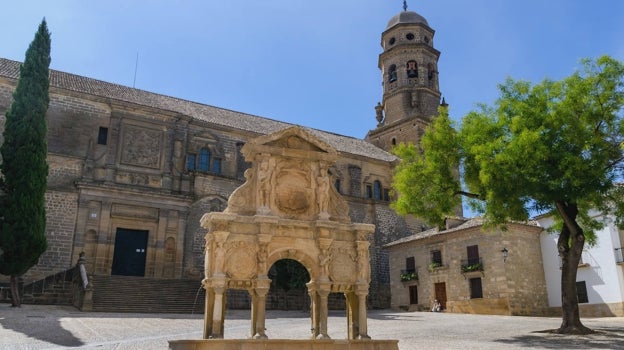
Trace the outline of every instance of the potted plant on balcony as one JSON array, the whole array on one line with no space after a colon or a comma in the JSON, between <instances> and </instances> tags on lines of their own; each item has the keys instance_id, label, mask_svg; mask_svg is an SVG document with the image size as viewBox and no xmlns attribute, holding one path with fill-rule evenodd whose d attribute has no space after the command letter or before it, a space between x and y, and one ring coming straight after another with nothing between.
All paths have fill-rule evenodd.
<instances>
[{"instance_id":1,"label":"potted plant on balcony","mask_svg":"<svg viewBox=\"0 0 624 350\"><path fill-rule=\"evenodd\" d=\"M405 282L414 280L418 280L418 273L416 272L404 272L400 274L400 278L402 282Z\"/></svg>"},{"instance_id":2,"label":"potted plant on balcony","mask_svg":"<svg viewBox=\"0 0 624 350\"><path fill-rule=\"evenodd\" d=\"M481 271L483 270L483 266L482 263L478 262L477 263L469 264L462 265L461 268L462 272L464 272Z\"/></svg>"},{"instance_id":3,"label":"potted plant on balcony","mask_svg":"<svg viewBox=\"0 0 624 350\"><path fill-rule=\"evenodd\" d=\"M429 267L429 270L432 271L442 266L443 265L439 262L435 261L436 262L431 262L428 267Z\"/></svg>"}]
</instances>

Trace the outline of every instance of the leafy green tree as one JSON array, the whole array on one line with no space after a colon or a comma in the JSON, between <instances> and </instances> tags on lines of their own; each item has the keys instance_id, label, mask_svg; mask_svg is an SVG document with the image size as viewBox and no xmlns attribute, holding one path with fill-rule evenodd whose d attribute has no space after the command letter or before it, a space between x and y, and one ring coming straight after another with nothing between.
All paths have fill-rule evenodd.
<instances>
[{"instance_id":1,"label":"leafy green tree","mask_svg":"<svg viewBox=\"0 0 624 350\"><path fill-rule=\"evenodd\" d=\"M0 273L11 276L11 284L12 306L20 307L21 303L18 287L18 277L37 263L40 256L47 248L45 233L45 203L46 179L48 172L48 166L46 162L47 149L46 134L47 129L45 117L49 102L49 72L51 41L45 18L39 26L34 38L26 52L25 60L20 69L20 75L13 97L13 101L6 113L6 120L3 135L4 141L0 149L2 157L0 187L3 192L1 201L0 248L4 252L0 256Z\"/></svg>"},{"instance_id":2,"label":"leafy green tree","mask_svg":"<svg viewBox=\"0 0 624 350\"><path fill-rule=\"evenodd\" d=\"M582 60L582 69L559 81L545 80L538 84L509 79L499 87L501 95L492 107L484 105L464 117L459 127L454 126L444 108L425 133L420 146L400 145L394 151L402 160L396 171L393 187L400 195L393 206L400 213L411 213L439 226L465 196L475 212L482 214L489 225L503 225L510 220L527 220L531 214L549 213L560 221L557 245L562 264L561 290L563 317L559 333L591 333L580 321L576 285L577 269L585 243L595 241L594 231L603 224L588 217L589 209L596 209L615 216L620 226L624 207L624 190L618 183L624 176L624 64L607 56L593 60ZM463 184L451 170L461 168Z\"/></svg>"}]
</instances>

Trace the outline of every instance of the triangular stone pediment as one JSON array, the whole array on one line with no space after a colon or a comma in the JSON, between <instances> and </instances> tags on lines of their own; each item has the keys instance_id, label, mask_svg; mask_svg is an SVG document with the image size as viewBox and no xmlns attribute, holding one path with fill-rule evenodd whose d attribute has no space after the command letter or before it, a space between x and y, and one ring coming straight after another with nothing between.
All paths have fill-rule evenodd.
<instances>
[{"instance_id":1,"label":"triangular stone pediment","mask_svg":"<svg viewBox=\"0 0 624 350\"><path fill-rule=\"evenodd\" d=\"M252 161L255 153L262 152L260 153L283 154L288 153L292 156L300 154L308 158L307 152L314 152L313 158L319 158L323 154L330 156L334 162L338 152L330 145L315 136L301 127L295 126L280 131L275 133L259 137L246 144L242 151L247 161Z\"/></svg>"},{"instance_id":2,"label":"triangular stone pediment","mask_svg":"<svg viewBox=\"0 0 624 350\"><path fill-rule=\"evenodd\" d=\"M301 127L292 127L275 133L256 138L243 146L242 151L246 161L252 163L252 167L245 172L246 182L231 195L226 212L247 215L268 215L297 220L327 220L345 222L350 222L347 203L332 185L334 181L328 171L337 159L337 151L331 146Z\"/></svg>"}]
</instances>

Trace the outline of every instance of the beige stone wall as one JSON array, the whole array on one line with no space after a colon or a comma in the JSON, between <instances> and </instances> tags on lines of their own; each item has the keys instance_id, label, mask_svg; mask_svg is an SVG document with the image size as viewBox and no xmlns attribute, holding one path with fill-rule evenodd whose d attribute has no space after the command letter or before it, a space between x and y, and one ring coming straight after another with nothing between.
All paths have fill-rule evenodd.
<instances>
[{"instance_id":1,"label":"beige stone wall","mask_svg":"<svg viewBox=\"0 0 624 350\"><path fill-rule=\"evenodd\" d=\"M509 225L508 230L483 231L480 226L459 230L452 230L426 238L392 246L388 249L390 254L390 275L392 294L391 306L395 308L409 308L409 285L416 285L418 289L418 304L415 308L430 309L435 297L434 283L446 283L447 309L452 312L462 312L492 314L536 315L546 313L547 299L544 275L541 263L541 251L539 245L539 228L525 225ZM483 263L483 272L461 273L461 259L467 259L466 246L478 245L479 255ZM400 271L405 269L405 259L413 256L419 277L418 281L400 282ZM483 295L483 299L471 299L469 278L481 278ZM441 250L443 266L435 269L429 268L431 250ZM505 247L510 251L507 261L503 262L501 251Z\"/></svg>"},{"instance_id":2,"label":"beige stone wall","mask_svg":"<svg viewBox=\"0 0 624 350\"><path fill-rule=\"evenodd\" d=\"M48 119L48 143L50 172L48 177L49 237L51 247L42 258L41 264L32 270L32 276L55 273L71 267L76 261L80 252L85 251L89 272L110 274L117 228L149 230L146 276L201 277L205 230L198 225L203 213L223 210L230 194L244 182L243 172L248 166L240 153L241 146L259 134L247 131L220 127L165 110L105 99L92 95L52 88ZM389 302L388 254L380 249L380 245L410 233L404 221L388 208L388 201L366 198L366 187L379 180L383 189L390 189L392 164L349 154L339 154L336 164L330 168L332 186L339 178L341 190L349 205L349 216L353 222L378 224L369 252L371 256L371 288L369 304L376 307L387 307ZM222 160L222 173L218 175L185 171L186 154L208 147L214 156ZM4 112L9 107L15 82L0 77L0 127L4 122ZM96 143L100 127L109 129L106 145Z\"/></svg>"}]
</instances>

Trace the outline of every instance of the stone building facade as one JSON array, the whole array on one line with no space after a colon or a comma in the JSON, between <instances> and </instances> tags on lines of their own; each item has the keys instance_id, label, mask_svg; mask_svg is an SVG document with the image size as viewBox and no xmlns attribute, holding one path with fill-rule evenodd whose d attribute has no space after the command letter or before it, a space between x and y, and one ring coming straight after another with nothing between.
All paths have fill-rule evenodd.
<instances>
[{"instance_id":1,"label":"stone building facade","mask_svg":"<svg viewBox=\"0 0 624 350\"><path fill-rule=\"evenodd\" d=\"M535 223L509 223L505 229L484 229L481 219L447 221L447 230L432 229L401 239L386 245L390 255L390 275L392 294L391 307L416 310L431 310L434 300L439 300L443 308L451 312L487 314L518 315L545 315L549 314L547 293L540 242L541 227Z\"/></svg>"},{"instance_id":2,"label":"stone building facade","mask_svg":"<svg viewBox=\"0 0 624 350\"><path fill-rule=\"evenodd\" d=\"M23 276L27 282L71 267L83 250L89 258L89 270L96 274L118 274L170 278L202 278L203 255L205 230L200 227L199 219L207 212L223 211L231 193L244 182L244 170L248 167L239 150L250 139L287 128L290 124L191 102L51 70L50 103L48 114L48 162L50 166L47 197L47 235L49 248L41 257L38 265ZM308 131L336 149L341 157L329 170L332 183L349 202L349 212L354 222L377 224L381 243L400 237L400 225L394 225L396 218L378 214L388 212L391 167L396 158L366 141L316 130ZM18 77L20 63L0 58L0 114L2 122ZM373 297L382 304L390 300L387 294ZM387 257L382 254L371 260L383 262ZM384 278L380 276L374 282L383 284ZM127 265L139 265L128 270Z\"/></svg>"},{"instance_id":3,"label":"stone building facade","mask_svg":"<svg viewBox=\"0 0 624 350\"><path fill-rule=\"evenodd\" d=\"M26 283L69 268L76 262L80 253L86 252L89 271L95 274L114 274L164 278L202 278L205 230L200 225L200 219L205 213L223 211L232 192L244 183L244 172L249 166L241 155L241 148L251 139L289 128L292 124L202 104L58 71L50 70L50 103L48 111L48 161L49 165L46 232L49 248L40 258L39 263L22 277ZM384 86L382 103L377 106L377 123L364 140L311 129L306 130L338 151L338 160L328 171L332 184L348 203L350 221L355 223L374 224L376 228L370 242L371 282L369 301L375 307L389 307L390 299L388 254L382 249L383 245L424 229L419 221L400 217L389 208L392 167L397 160L389 151L396 142L417 142L424 127L437 112L440 95L437 74L438 51L433 48L433 31L422 16L410 11L402 11L390 20L382 36L382 52L379 59ZM0 128L4 123L4 114L10 105L19 74L19 62L0 58Z\"/></svg>"}]
</instances>

